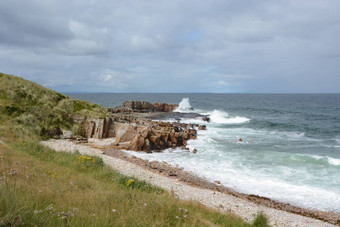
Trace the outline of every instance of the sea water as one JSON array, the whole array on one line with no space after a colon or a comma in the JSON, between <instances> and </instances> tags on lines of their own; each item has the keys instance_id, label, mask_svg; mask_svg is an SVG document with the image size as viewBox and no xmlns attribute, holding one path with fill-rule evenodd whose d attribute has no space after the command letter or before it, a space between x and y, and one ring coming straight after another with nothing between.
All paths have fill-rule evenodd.
<instances>
[{"instance_id":1,"label":"sea water","mask_svg":"<svg viewBox=\"0 0 340 227\"><path fill-rule=\"evenodd\" d=\"M172 165L176 165L203 177L212 182L217 180L227 187L243 193L258 195L299 206L319 210L340 212L340 94L69 94L73 97L83 99L109 107L117 106L127 100L139 100L157 102L179 103L179 107L176 111L183 113L197 113L209 116L211 120L208 124L200 118L194 118L181 114L181 122L203 124L207 125L207 130L198 131L197 139L189 141L187 146L190 150L197 149L197 153L179 149L169 149L161 153L140 153L127 151L127 153L152 161L165 161ZM163 119L169 121L179 120L175 118Z\"/></svg>"}]
</instances>

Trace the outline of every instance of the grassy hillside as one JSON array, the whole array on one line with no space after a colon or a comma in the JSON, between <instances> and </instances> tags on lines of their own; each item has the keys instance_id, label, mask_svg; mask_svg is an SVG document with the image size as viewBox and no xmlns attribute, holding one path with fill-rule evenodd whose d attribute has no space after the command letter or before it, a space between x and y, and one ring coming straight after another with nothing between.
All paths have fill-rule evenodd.
<instances>
[{"instance_id":1,"label":"grassy hillside","mask_svg":"<svg viewBox=\"0 0 340 227\"><path fill-rule=\"evenodd\" d=\"M98 158L82 156L78 154L56 152L38 143L48 130L58 127L72 129L74 125L72 119L73 115L86 115L105 116L106 110L98 105L76 100L17 77L0 74L0 204L0 226L266 226L266 221L261 214L252 225L245 223L234 215L228 214L223 214L194 202L186 202L177 200L169 193L133 178L123 176L104 165L102 160Z\"/></svg>"},{"instance_id":2,"label":"grassy hillside","mask_svg":"<svg viewBox=\"0 0 340 227\"><path fill-rule=\"evenodd\" d=\"M49 89L47 89L37 84L18 77L0 73L0 122L5 122L9 120L16 126L21 126L20 128L30 134L36 135L47 136L48 132L52 132L55 127L71 130L78 135L82 133L79 125L74 124L71 116L80 115L89 115L103 117L106 115L106 109L96 104L91 104L87 102L73 99L69 97Z\"/></svg>"}]
</instances>

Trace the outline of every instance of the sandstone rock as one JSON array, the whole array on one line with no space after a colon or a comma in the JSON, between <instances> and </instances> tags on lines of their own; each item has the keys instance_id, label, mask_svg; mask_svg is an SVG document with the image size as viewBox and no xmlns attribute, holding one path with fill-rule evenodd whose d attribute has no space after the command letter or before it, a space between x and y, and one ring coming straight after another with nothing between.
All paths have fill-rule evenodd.
<instances>
[{"instance_id":1,"label":"sandstone rock","mask_svg":"<svg viewBox=\"0 0 340 227\"><path fill-rule=\"evenodd\" d=\"M62 129L62 133L61 138L64 139L71 139L73 135L71 131L65 130Z\"/></svg>"},{"instance_id":2,"label":"sandstone rock","mask_svg":"<svg viewBox=\"0 0 340 227\"><path fill-rule=\"evenodd\" d=\"M195 139L197 132L194 128L188 129L188 125L181 123L176 126L168 122L159 122L148 119L140 118L136 118L127 114L123 114L121 115L115 115L112 117L101 118L85 117L80 117L76 118L77 122L83 125L86 138L104 139L105 138L115 138L115 141L109 145L119 149L127 149L137 151L147 151L145 152L163 150L168 148L185 147L189 139Z\"/></svg>"},{"instance_id":3,"label":"sandstone rock","mask_svg":"<svg viewBox=\"0 0 340 227\"><path fill-rule=\"evenodd\" d=\"M145 151L149 151L150 149L150 144L149 139L145 139L144 144L144 149Z\"/></svg>"},{"instance_id":4,"label":"sandstone rock","mask_svg":"<svg viewBox=\"0 0 340 227\"><path fill-rule=\"evenodd\" d=\"M129 150L139 151L143 151L142 150L144 143L144 138L139 136L140 135L137 135L134 140L130 143L129 148Z\"/></svg>"},{"instance_id":5,"label":"sandstone rock","mask_svg":"<svg viewBox=\"0 0 340 227\"><path fill-rule=\"evenodd\" d=\"M154 107L151 103L144 101L125 101L122 106L126 108L132 109L133 111L138 112L152 112L154 108Z\"/></svg>"},{"instance_id":6,"label":"sandstone rock","mask_svg":"<svg viewBox=\"0 0 340 227\"><path fill-rule=\"evenodd\" d=\"M178 106L177 104L170 104L159 102L155 102L154 105L154 112L171 112L175 110L175 109L179 107Z\"/></svg>"},{"instance_id":7,"label":"sandstone rock","mask_svg":"<svg viewBox=\"0 0 340 227\"><path fill-rule=\"evenodd\" d=\"M221 182L217 180L215 180L214 183L219 184L221 184Z\"/></svg>"},{"instance_id":8,"label":"sandstone rock","mask_svg":"<svg viewBox=\"0 0 340 227\"><path fill-rule=\"evenodd\" d=\"M94 138L101 139L106 138L110 136L109 130L112 123L112 119L108 117L106 118L96 118L88 117L90 118L85 117L85 118L76 117L75 116L74 121L82 125L84 129L86 139L87 138Z\"/></svg>"}]
</instances>

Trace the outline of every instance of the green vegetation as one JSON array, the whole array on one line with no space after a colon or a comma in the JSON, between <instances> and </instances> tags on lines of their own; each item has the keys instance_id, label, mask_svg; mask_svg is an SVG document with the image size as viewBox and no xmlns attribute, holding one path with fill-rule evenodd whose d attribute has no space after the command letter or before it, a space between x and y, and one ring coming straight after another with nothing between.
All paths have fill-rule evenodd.
<instances>
[{"instance_id":1,"label":"green vegetation","mask_svg":"<svg viewBox=\"0 0 340 227\"><path fill-rule=\"evenodd\" d=\"M266 216L261 212L262 213L259 213L253 223L253 227L269 227L268 222L268 220Z\"/></svg>"},{"instance_id":2,"label":"green vegetation","mask_svg":"<svg viewBox=\"0 0 340 227\"><path fill-rule=\"evenodd\" d=\"M53 133L54 128L61 128L71 130L77 134L82 134L82 131L78 125L74 122L74 118L78 116L89 116L106 117L106 109L96 104L91 104L85 101L77 100L43 87L35 83L13 76L0 73L0 113L1 117L0 120L12 120L11 124L20 125L22 130L24 130L27 134L40 135L46 137Z\"/></svg>"},{"instance_id":3,"label":"green vegetation","mask_svg":"<svg viewBox=\"0 0 340 227\"><path fill-rule=\"evenodd\" d=\"M88 113L98 116L105 115L105 109L82 101L72 99L28 81L16 77L0 74L0 199L0 226L251 226L232 214L223 214L194 202L179 201L169 193L138 180L119 174L103 164L100 158L84 156L77 153L56 152L39 144L44 134L42 129L49 130L55 127L64 127L73 128L72 116ZM267 226L266 221L258 217L255 222L257 226Z\"/></svg>"}]
</instances>

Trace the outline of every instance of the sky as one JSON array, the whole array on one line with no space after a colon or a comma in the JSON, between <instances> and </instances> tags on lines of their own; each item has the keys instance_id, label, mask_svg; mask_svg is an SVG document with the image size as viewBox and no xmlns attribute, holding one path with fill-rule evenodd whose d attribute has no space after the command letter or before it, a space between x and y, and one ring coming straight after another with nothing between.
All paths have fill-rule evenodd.
<instances>
[{"instance_id":1,"label":"sky","mask_svg":"<svg viewBox=\"0 0 340 227\"><path fill-rule=\"evenodd\" d=\"M95 92L192 93L200 92L225 93L340 93L340 0L208 0L134 0L87 0L0 0L0 72L19 76L60 92Z\"/></svg>"}]
</instances>

